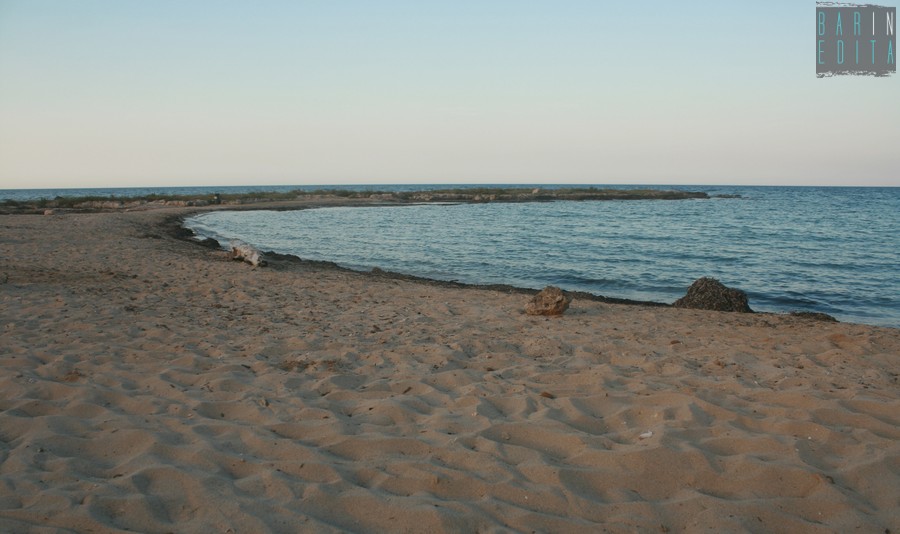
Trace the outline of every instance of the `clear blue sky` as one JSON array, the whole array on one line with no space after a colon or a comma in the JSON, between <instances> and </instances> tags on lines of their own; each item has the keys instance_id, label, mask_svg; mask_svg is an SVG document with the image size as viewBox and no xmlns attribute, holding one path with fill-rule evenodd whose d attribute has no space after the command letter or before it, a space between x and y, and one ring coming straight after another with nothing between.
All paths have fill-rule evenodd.
<instances>
[{"instance_id":1,"label":"clear blue sky","mask_svg":"<svg viewBox=\"0 0 900 534\"><path fill-rule=\"evenodd\" d=\"M899 185L900 78L847 77L816 79L814 59L815 2L806 0L670 2L533 1L221 0L0 0L0 188L277 184L412 183L561 183Z\"/></svg>"}]
</instances>

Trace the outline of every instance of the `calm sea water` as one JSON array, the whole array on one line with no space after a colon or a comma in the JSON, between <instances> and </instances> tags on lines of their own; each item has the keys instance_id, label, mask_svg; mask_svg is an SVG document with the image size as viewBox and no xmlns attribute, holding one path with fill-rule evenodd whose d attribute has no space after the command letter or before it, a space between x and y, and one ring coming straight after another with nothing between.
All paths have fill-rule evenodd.
<instances>
[{"instance_id":1,"label":"calm sea water","mask_svg":"<svg viewBox=\"0 0 900 534\"><path fill-rule=\"evenodd\" d=\"M697 187L681 188L742 197L702 200L528 203L332 208L297 211L214 212L193 217L187 225L202 235L226 241L235 237L267 250L296 254L305 259L328 260L353 269L367 270L373 267L437 279L476 283L500 283L536 289L549 284L611 297L671 303L684 294L688 285L700 276L712 276L747 292L754 310L782 312L800 310L826 312L846 321L900 328L900 188Z\"/></svg>"}]
</instances>

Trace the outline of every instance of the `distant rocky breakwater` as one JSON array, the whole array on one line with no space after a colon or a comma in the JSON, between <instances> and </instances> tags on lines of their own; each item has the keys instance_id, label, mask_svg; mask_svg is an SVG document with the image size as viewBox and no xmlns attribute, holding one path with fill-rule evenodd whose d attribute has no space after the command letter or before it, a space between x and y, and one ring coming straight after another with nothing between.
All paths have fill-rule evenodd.
<instances>
[{"instance_id":1,"label":"distant rocky breakwater","mask_svg":"<svg viewBox=\"0 0 900 534\"><path fill-rule=\"evenodd\" d=\"M666 190L640 189L631 190L586 188L546 189L535 188L533 189L502 189L450 190L426 191L402 194L399 199L416 202L523 202L546 201L592 201L627 200L664 200L709 199L709 195L704 192L697 192ZM387 200L389 195L384 195L381 197Z\"/></svg>"},{"instance_id":2,"label":"distant rocky breakwater","mask_svg":"<svg viewBox=\"0 0 900 534\"><path fill-rule=\"evenodd\" d=\"M62 197L24 201L7 200L0 202L0 213L55 213L59 211L125 211L173 207L242 206L278 202L328 201L332 203L344 201L351 203L360 202L397 203L468 203L513 202L646 200L671 200L708 199L712 197L705 192L647 189L553 188L461 188L402 192L382 191L321 190L317 191L298 190L287 192L256 192L240 194L219 194L199 196L155 195L148 197Z\"/></svg>"}]
</instances>

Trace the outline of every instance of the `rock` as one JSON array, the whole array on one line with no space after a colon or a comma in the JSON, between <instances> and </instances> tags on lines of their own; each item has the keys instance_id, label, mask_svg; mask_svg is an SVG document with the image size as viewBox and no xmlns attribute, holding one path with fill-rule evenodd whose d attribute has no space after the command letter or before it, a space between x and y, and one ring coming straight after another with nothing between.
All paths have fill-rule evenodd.
<instances>
[{"instance_id":1,"label":"rock","mask_svg":"<svg viewBox=\"0 0 900 534\"><path fill-rule=\"evenodd\" d=\"M799 311L793 311L788 315L795 317L816 321L829 322L839 322L836 318L828 314L823 313L819 312Z\"/></svg>"},{"instance_id":2,"label":"rock","mask_svg":"<svg viewBox=\"0 0 900 534\"><path fill-rule=\"evenodd\" d=\"M716 279L708 277L704 277L695 281L689 288L685 297L678 300L672 305L677 308L684 308L747 313L753 313L749 306L746 293L740 290L726 287Z\"/></svg>"},{"instance_id":3,"label":"rock","mask_svg":"<svg viewBox=\"0 0 900 534\"><path fill-rule=\"evenodd\" d=\"M208 237L198 242L200 245L209 248L218 250L222 248L220 243L216 239Z\"/></svg>"},{"instance_id":4,"label":"rock","mask_svg":"<svg viewBox=\"0 0 900 534\"><path fill-rule=\"evenodd\" d=\"M56 213L54 209L46 209L43 211L43 215L48 216L53 215Z\"/></svg>"},{"instance_id":5,"label":"rock","mask_svg":"<svg viewBox=\"0 0 900 534\"><path fill-rule=\"evenodd\" d=\"M278 261L283 262L299 262L303 260L299 256L292 254L283 254L273 251L263 251L263 256L268 260Z\"/></svg>"},{"instance_id":6,"label":"rock","mask_svg":"<svg viewBox=\"0 0 900 534\"><path fill-rule=\"evenodd\" d=\"M528 315L562 315L568 307L572 299L559 288L552 286L548 286L538 293L526 304L525 311Z\"/></svg>"},{"instance_id":7,"label":"rock","mask_svg":"<svg viewBox=\"0 0 900 534\"><path fill-rule=\"evenodd\" d=\"M188 228L181 226L173 229L173 234L176 238L183 239L192 238L196 235L194 231Z\"/></svg>"}]
</instances>

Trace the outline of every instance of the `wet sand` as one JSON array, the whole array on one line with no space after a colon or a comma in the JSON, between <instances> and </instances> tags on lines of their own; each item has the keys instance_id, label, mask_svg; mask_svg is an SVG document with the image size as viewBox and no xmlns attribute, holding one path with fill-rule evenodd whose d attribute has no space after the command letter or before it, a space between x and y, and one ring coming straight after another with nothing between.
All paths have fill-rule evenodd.
<instances>
[{"instance_id":1,"label":"wet sand","mask_svg":"<svg viewBox=\"0 0 900 534\"><path fill-rule=\"evenodd\" d=\"M899 532L900 524L900 330L764 314L734 314L577 300L561 318L530 317L523 313L526 296L515 291L450 287L288 261L257 269L169 234L165 222L190 207L130 212L0 216L0 532L340 532Z\"/></svg>"}]
</instances>

